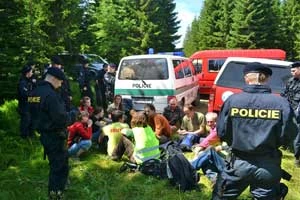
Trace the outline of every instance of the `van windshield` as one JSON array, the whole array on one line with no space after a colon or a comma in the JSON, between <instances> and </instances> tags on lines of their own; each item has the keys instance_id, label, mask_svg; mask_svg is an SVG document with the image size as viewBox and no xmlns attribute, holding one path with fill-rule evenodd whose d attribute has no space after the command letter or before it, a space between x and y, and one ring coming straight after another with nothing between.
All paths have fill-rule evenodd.
<instances>
[{"instance_id":1,"label":"van windshield","mask_svg":"<svg viewBox=\"0 0 300 200\"><path fill-rule=\"evenodd\" d=\"M165 58L141 58L137 59L131 59L123 60L120 66L119 73L119 77L117 77L121 80L166 80L169 78L169 74L168 70L167 61Z\"/></svg>"},{"instance_id":2,"label":"van windshield","mask_svg":"<svg viewBox=\"0 0 300 200\"><path fill-rule=\"evenodd\" d=\"M219 86L227 87L236 88L242 89L245 85L243 74L243 72L244 66L248 63L244 62L236 62L232 61L234 62L229 62L228 64L219 78L216 84ZM290 70L290 69L285 66L264 64L267 66L272 69L273 73L270 79L267 84L271 87L272 91L273 92L277 93L281 93L283 90L286 84L287 80L291 77Z\"/></svg>"}]
</instances>

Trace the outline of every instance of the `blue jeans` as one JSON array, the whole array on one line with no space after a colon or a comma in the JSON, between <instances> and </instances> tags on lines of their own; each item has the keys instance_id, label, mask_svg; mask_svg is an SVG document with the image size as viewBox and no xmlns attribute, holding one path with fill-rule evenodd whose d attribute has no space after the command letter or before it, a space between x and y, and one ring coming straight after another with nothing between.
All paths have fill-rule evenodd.
<instances>
[{"instance_id":1,"label":"blue jeans","mask_svg":"<svg viewBox=\"0 0 300 200\"><path fill-rule=\"evenodd\" d=\"M68 150L68 152L69 156L73 156L76 155L79 150L82 149L86 151L90 148L92 144L91 140L81 140L80 142L76 143L73 144Z\"/></svg>"},{"instance_id":2,"label":"blue jeans","mask_svg":"<svg viewBox=\"0 0 300 200\"><path fill-rule=\"evenodd\" d=\"M212 181L215 181L216 177L217 174L222 171L225 167L225 160L213 149L215 148L208 148L195 159L191 161L191 166L192 164L193 168L197 170L202 169L203 173Z\"/></svg>"}]
</instances>

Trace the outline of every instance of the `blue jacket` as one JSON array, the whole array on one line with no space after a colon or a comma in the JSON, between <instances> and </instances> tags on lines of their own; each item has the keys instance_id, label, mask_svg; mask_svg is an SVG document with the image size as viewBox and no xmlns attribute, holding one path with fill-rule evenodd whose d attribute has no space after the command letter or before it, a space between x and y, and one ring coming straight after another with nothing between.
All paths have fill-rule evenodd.
<instances>
[{"instance_id":1,"label":"blue jacket","mask_svg":"<svg viewBox=\"0 0 300 200\"><path fill-rule=\"evenodd\" d=\"M270 87L263 85L247 85L240 94L234 94L227 99L223 105L217 123L217 132L222 141L226 141L231 146L232 150L236 155L255 156L272 154L277 151L280 146L292 142L296 135L298 130L294 113L289 103L285 98L272 94Z\"/></svg>"}]
</instances>

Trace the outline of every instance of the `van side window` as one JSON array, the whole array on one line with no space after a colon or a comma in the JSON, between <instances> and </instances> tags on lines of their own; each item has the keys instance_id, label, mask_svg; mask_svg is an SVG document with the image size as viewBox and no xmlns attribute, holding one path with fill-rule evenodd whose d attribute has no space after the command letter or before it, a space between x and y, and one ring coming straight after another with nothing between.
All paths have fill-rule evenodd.
<instances>
[{"instance_id":1,"label":"van side window","mask_svg":"<svg viewBox=\"0 0 300 200\"><path fill-rule=\"evenodd\" d=\"M172 61L173 63L175 75L176 80L177 79L181 79L184 78L184 73L182 65L181 60L174 60Z\"/></svg>"},{"instance_id":2,"label":"van side window","mask_svg":"<svg viewBox=\"0 0 300 200\"><path fill-rule=\"evenodd\" d=\"M203 63L202 59L194 59L192 62L195 68L196 75L197 74L202 72L202 63Z\"/></svg>"},{"instance_id":3,"label":"van side window","mask_svg":"<svg viewBox=\"0 0 300 200\"><path fill-rule=\"evenodd\" d=\"M208 67L208 71L219 71L224 63L225 61L225 59L212 59L208 61L209 65Z\"/></svg>"}]
</instances>

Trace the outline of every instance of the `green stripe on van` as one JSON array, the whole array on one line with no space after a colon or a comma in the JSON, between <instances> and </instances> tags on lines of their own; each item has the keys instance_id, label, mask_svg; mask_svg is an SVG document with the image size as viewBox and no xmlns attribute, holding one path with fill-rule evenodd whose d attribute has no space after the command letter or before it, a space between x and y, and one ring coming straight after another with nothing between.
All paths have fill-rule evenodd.
<instances>
[{"instance_id":1,"label":"green stripe on van","mask_svg":"<svg viewBox=\"0 0 300 200\"><path fill-rule=\"evenodd\" d=\"M175 91L171 89L115 89L115 95L119 94L120 95L133 95L150 96L170 96L175 95Z\"/></svg>"}]
</instances>

